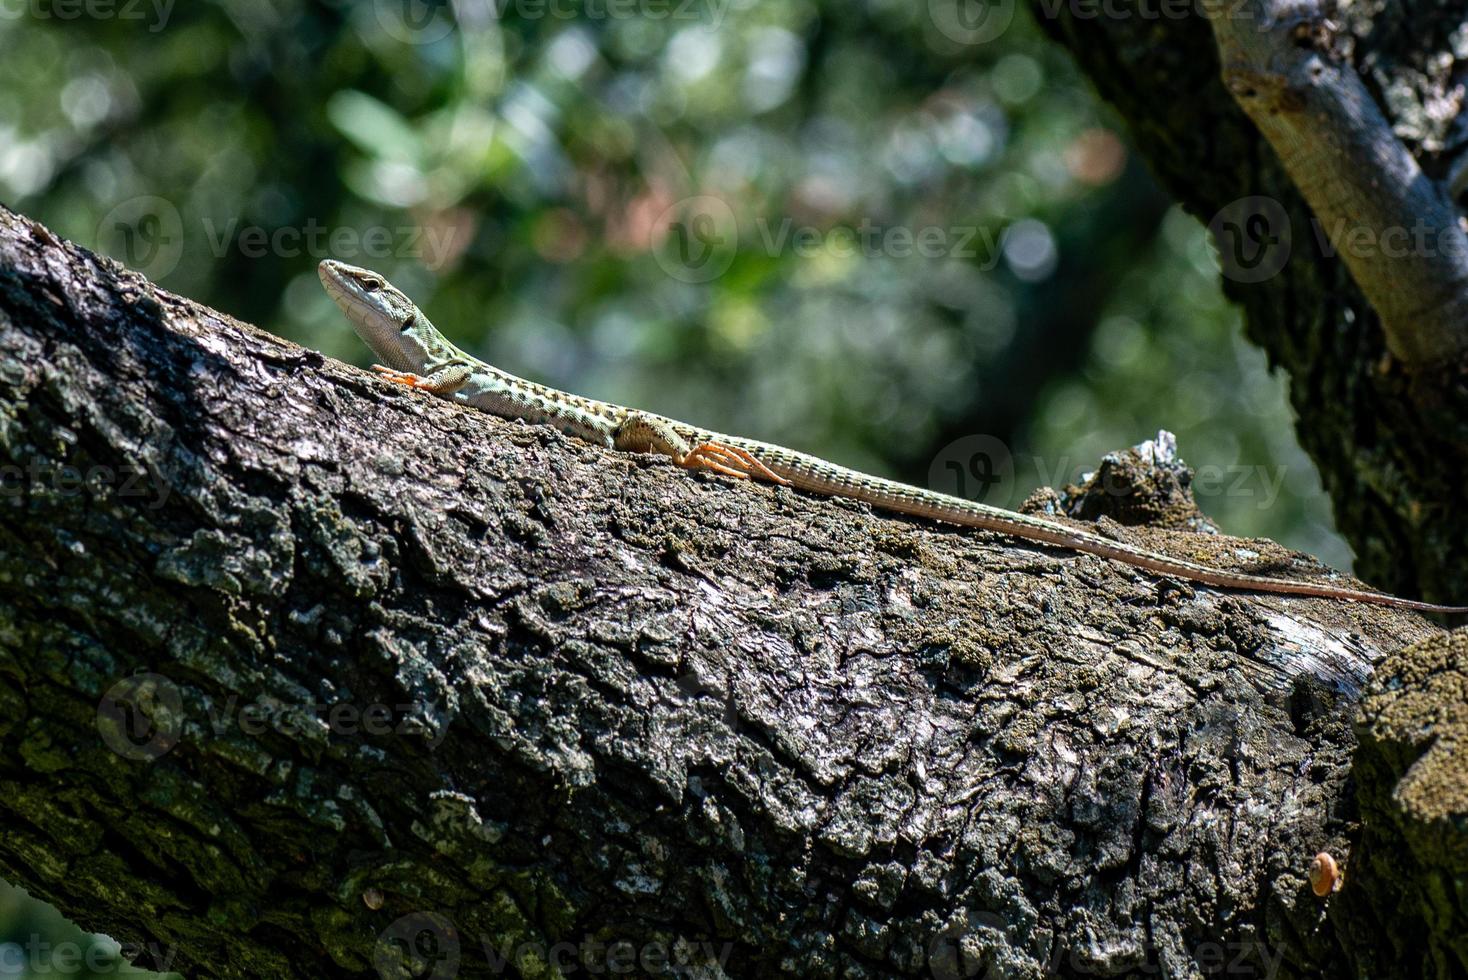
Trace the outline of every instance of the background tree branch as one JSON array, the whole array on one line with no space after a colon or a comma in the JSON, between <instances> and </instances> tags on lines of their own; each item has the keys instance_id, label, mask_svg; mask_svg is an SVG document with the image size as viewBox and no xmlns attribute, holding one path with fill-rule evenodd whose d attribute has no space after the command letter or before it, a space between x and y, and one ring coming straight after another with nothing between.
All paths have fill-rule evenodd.
<instances>
[{"instance_id":1,"label":"background tree branch","mask_svg":"<svg viewBox=\"0 0 1468 980\"><path fill-rule=\"evenodd\" d=\"M1346 853L1360 830L1349 787L1352 707L1372 664L1408 643L1442 636L1420 617L1352 604L1219 593L1157 580L1106 561L874 514L861 506L696 475L413 395L181 298L0 208L0 554L0 871L87 926L159 950L173 970L218 977L555 975L577 965L736 976L1117 975L1151 964L1194 976L1214 957L1274 975L1339 976L1371 936L1360 921L1329 916L1304 879L1315 851ZM1137 543L1232 567L1304 576L1321 570L1267 542L1111 524ZM1173 527L1195 518L1178 465L1127 452L1102 469Z\"/></svg>"},{"instance_id":2,"label":"background tree branch","mask_svg":"<svg viewBox=\"0 0 1468 980\"><path fill-rule=\"evenodd\" d=\"M1430 179L1395 133L1347 56L1348 43L1316 0L1263 0L1219 8L1210 18L1218 46L1225 84L1269 143L1312 208L1318 248L1327 245L1343 260L1378 315L1388 350L1414 372L1458 368L1468 351L1468 240L1446 186Z\"/></svg>"},{"instance_id":3,"label":"background tree branch","mask_svg":"<svg viewBox=\"0 0 1468 980\"><path fill-rule=\"evenodd\" d=\"M1465 596L1461 542L1468 538L1468 514L1457 505L1468 471L1468 395L1461 354L1461 253L1441 248L1436 257L1409 250L1404 262L1380 263L1384 232L1418 225L1454 242L1462 235L1441 186L1454 173L1463 145L1461 64L1450 39L1466 22L1462 4L1415 8L1342 6L1326 35L1258 34L1274 4L1172 5L1126 0L1103 7L1079 1L1031 5L1044 29L1068 47L1105 97L1116 105L1164 186L1213 229L1225 262L1225 289L1245 307L1247 332L1290 376L1300 442L1319 465L1340 528L1358 553L1357 572L1391 590L1451 600ZM1329 64L1330 80L1320 80L1316 97L1357 106L1352 112L1276 117L1261 97L1258 117L1276 129L1306 126L1316 141L1349 149L1344 166L1286 152L1291 172L1224 84L1218 44L1241 48L1247 39L1251 56L1229 66L1236 75L1251 65L1274 80L1268 92L1296 91L1286 81L1291 63L1271 63L1283 43L1299 71ZM1332 235L1340 222L1376 237L1355 280ZM1341 190L1349 179L1378 187L1373 195ZM1220 8L1217 39L1203 9ZM1279 134L1278 146L1303 147L1305 139Z\"/></svg>"}]
</instances>

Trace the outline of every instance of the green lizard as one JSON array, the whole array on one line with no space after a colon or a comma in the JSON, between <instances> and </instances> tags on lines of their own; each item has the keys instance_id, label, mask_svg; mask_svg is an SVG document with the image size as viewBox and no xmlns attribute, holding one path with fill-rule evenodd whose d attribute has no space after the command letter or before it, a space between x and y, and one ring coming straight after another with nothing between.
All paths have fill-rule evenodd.
<instances>
[{"instance_id":1,"label":"green lizard","mask_svg":"<svg viewBox=\"0 0 1468 980\"><path fill-rule=\"evenodd\" d=\"M872 476L779 446L713 432L661 416L571 394L516 377L463 352L444 337L409 298L376 273L332 260L321 261L318 272L325 288L366 343L385 364L372 366L385 379L501 416L550 425L599 446L622 451L661 453L681 466L786 485L815 494L853 498L880 508L952 524L981 528L1071 550L1105 557L1158 574L1224 588L1348 600L1434 613L1466 613L1468 608L1433 604L1340 586L1231 572L1145 550L1054 521L1013 512Z\"/></svg>"}]
</instances>

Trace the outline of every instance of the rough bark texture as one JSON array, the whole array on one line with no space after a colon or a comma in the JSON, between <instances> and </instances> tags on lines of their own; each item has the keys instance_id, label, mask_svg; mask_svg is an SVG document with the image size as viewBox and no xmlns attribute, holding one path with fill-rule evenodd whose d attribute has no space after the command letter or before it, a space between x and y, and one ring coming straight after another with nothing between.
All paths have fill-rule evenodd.
<instances>
[{"instance_id":1,"label":"rough bark texture","mask_svg":"<svg viewBox=\"0 0 1468 980\"><path fill-rule=\"evenodd\" d=\"M1463 541L1468 539L1468 510L1460 506L1468 476L1468 373L1462 363L1414 373L1390 355L1378 320L1328 239L1332 224L1317 221L1269 145L1224 86L1214 34L1202 10L1238 18L1256 6L1244 0L1183 4L1142 0L1036 0L1032 7L1043 27L1070 48L1102 93L1125 117L1138 145L1164 185L1192 212L1213 225L1231 273L1225 287L1245 308L1248 333L1290 377L1301 443L1319 465L1340 528L1358 552L1357 572L1394 592L1468 602L1468 579L1462 575ZM1465 144L1462 110L1465 59L1455 52L1453 37L1463 38L1468 10L1462 2L1404 6L1345 2L1334 11L1330 55L1355 72L1428 178L1448 182ZM1420 216L1407 212L1398 224L1410 230Z\"/></svg>"},{"instance_id":2,"label":"rough bark texture","mask_svg":"<svg viewBox=\"0 0 1468 980\"><path fill-rule=\"evenodd\" d=\"M1353 706L1373 662L1439 631L1416 616L1337 602L1229 594L1160 581L1108 561L873 514L861 506L687 473L654 459L611 453L401 390L168 293L0 207L0 811L0 872L91 928L155 948L192 977L552 976L582 968L720 976L1117 976L1154 966L1168 975L1344 976L1366 936L1344 937L1304 876L1317 850L1344 854L1360 830L1349 786ZM1136 542L1220 565L1304 576L1324 570L1267 542L1109 525ZM1120 453L1108 472L1138 471L1140 510L1186 527L1186 475L1168 461ZM1421 947L1372 976L1421 976Z\"/></svg>"},{"instance_id":3,"label":"rough bark texture","mask_svg":"<svg viewBox=\"0 0 1468 980\"><path fill-rule=\"evenodd\" d=\"M1350 951L1358 976L1390 975L1399 963L1422 963L1421 976L1468 977L1468 756L1468 630L1439 635L1393 655L1378 666L1358 719L1359 746L1355 766L1364 819L1358 858L1351 872L1358 887L1341 890L1340 923L1385 923L1384 935L1354 934Z\"/></svg>"}]
</instances>

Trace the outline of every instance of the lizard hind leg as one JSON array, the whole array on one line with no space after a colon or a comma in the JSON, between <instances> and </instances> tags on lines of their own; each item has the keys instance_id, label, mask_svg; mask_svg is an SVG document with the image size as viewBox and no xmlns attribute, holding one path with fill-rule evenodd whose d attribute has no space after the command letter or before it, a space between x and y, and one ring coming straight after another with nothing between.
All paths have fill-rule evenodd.
<instances>
[{"instance_id":1,"label":"lizard hind leg","mask_svg":"<svg viewBox=\"0 0 1468 980\"><path fill-rule=\"evenodd\" d=\"M756 478L782 485L789 485L789 481L775 473L756 457L742 448L714 441L710 441L697 446L688 454L688 458L701 462L707 459L718 465L718 471L725 472L733 471L734 475L744 478ZM691 465L687 461L682 465Z\"/></svg>"},{"instance_id":2,"label":"lizard hind leg","mask_svg":"<svg viewBox=\"0 0 1468 980\"><path fill-rule=\"evenodd\" d=\"M691 469L703 469L733 477L746 479L754 477L778 483L787 483L747 451L715 441L709 441L693 447L665 420L634 411L618 427L614 435L614 448L631 452L655 452L667 456L679 465Z\"/></svg>"}]
</instances>

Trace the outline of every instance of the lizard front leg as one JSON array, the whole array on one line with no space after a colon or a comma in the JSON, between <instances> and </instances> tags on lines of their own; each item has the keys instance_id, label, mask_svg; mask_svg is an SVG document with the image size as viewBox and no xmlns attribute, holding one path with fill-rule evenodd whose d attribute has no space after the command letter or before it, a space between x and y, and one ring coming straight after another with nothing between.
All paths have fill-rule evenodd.
<instances>
[{"instance_id":1,"label":"lizard front leg","mask_svg":"<svg viewBox=\"0 0 1468 980\"><path fill-rule=\"evenodd\" d=\"M669 456L676 464L692 469L703 469L738 478L757 478L779 484L790 483L772 471L747 450L715 441L709 441L693 447L664 420L638 412L629 413L614 433L613 444L616 449L629 452L654 452Z\"/></svg>"},{"instance_id":2,"label":"lizard front leg","mask_svg":"<svg viewBox=\"0 0 1468 980\"><path fill-rule=\"evenodd\" d=\"M432 371L428 376L422 376L408 372L402 372L375 363L371 369L386 380L440 396L451 394L464 386L471 378L473 371L467 364L449 364Z\"/></svg>"}]
</instances>

